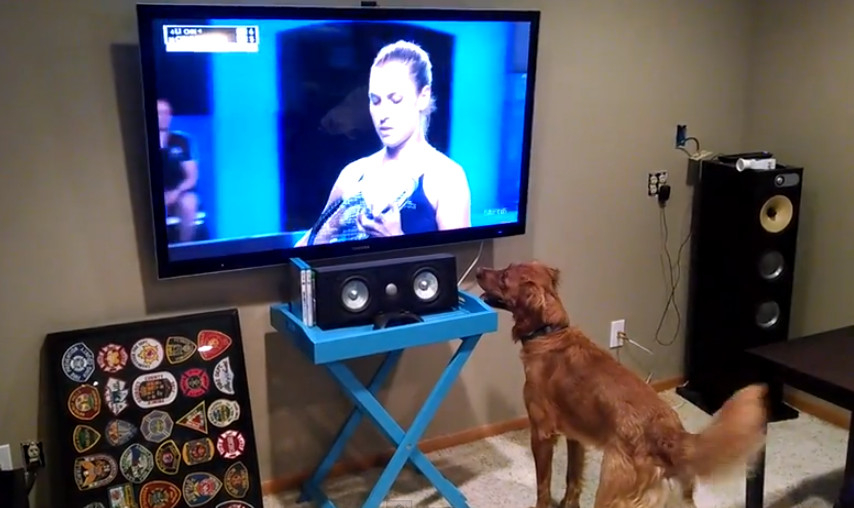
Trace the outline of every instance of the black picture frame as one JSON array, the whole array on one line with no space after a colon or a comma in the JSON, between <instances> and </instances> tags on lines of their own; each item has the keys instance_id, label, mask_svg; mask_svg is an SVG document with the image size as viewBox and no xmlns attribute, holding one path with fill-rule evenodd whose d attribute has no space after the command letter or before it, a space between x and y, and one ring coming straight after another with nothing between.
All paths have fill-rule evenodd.
<instances>
[{"instance_id":1,"label":"black picture frame","mask_svg":"<svg viewBox=\"0 0 854 508\"><path fill-rule=\"evenodd\" d=\"M55 449L52 476L62 490L53 494L67 506L94 508L262 508L263 499L238 309L230 309L47 334L45 341L45 366L51 386Z\"/></svg>"}]
</instances>

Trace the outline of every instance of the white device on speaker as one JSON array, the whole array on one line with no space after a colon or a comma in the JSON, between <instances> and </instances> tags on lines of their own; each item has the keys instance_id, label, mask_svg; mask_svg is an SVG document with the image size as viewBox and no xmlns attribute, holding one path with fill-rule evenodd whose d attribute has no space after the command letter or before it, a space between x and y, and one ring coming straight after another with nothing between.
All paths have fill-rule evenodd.
<instances>
[{"instance_id":1,"label":"white device on speaker","mask_svg":"<svg viewBox=\"0 0 854 508\"><path fill-rule=\"evenodd\" d=\"M772 170L776 168L776 158L769 158L767 159L739 159L736 163L736 169L741 172L747 169L760 170L758 171L768 170Z\"/></svg>"}]
</instances>

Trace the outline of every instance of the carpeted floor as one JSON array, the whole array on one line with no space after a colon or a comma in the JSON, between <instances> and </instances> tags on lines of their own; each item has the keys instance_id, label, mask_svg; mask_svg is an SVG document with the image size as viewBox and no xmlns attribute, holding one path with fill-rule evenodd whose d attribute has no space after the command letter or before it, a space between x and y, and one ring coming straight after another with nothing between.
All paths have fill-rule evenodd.
<instances>
[{"instance_id":1,"label":"carpeted floor","mask_svg":"<svg viewBox=\"0 0 854 508\"><path fill-rule=\"evenodd\" d=\"M769 431L765 506L773 508L829 508L841 482L847 439L846 431L803 414L799 419L773 425ZM535 487L533 463L529 449L527 431L519 431L430 454L430 458L448 479L460 487L472 508L528 508L535 503ZM449 506L424 479L407 468L401 475L386 502L387 508L442 507ZM744 478L739 475L710 484L699 486L695 497L697 508L735 508L744 506ZM338 508L355 508L360 506L380 471L376 470L361 475L337 478L327 482L326 491ZM710 417L669 391L662 394L678 411L689 430L698 431L709 421ZM601 454L590 452L585 473L585 489L581 502L582 508L591 508L598 479L598 472ZM555 456L552 496L556 499L562 498L565 467L565 449L559 446ZM265 498L265 508L295 508L296 491Z\"/></svg>"}]
</instances>

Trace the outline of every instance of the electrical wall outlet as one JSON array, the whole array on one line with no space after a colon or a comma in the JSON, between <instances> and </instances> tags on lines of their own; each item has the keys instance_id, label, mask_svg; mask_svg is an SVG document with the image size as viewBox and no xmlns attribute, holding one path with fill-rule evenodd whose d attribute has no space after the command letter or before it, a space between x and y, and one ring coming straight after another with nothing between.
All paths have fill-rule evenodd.
<instances>
[{"instance_id":1,"label":"electrical wall outlet","mask_svg":"<svg viewBox=\"0 0 854 508\"><path fill-rule=\"evenodd\" d=\"M38 441L27 441L21 443L21 449L24 465L29 470L36 468L43 468L45 465L43 446L42 442Z\"/></svg>"},{"instance_id":2,"label":"electrical wall outlet","mask_svg":"<svg viewBox=\"0 0 854 508\"><path fill-rule=\"evenodd\" d=\"M668 173L665 171L654 172L648 173L647 190L648 197L659 195L658 194L661 186L667 183L668 179Z\"/></svg>"},{"instance_id":3,"label":"electrical wall outlet","mask_svg":"<svg viewBox=\"0 0 854 508\"><path fill-rule=\"evenodd\" d=\"M623 340L621 334L625 333L625 320L623 319L611 321L610 332L610 348L612 349L619 348L623 346Z\"/></svg>"}]
</instances>

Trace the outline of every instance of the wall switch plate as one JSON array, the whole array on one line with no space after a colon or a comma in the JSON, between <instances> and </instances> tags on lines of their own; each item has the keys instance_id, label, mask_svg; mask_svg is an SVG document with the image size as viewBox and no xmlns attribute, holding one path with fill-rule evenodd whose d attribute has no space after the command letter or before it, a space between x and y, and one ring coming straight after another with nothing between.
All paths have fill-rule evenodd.
<instances>
[{"instance_id":1,"label":"wall switch plate","mask_svg":"<svg viewBox=\"0 0 854 508\"><path fill-rule=\"evenodd\" d=\"M625 333L625 319L617 320L611 322L610 333L610 339L609 344L611 349L619 348L623 346L623 339L619 336L623 333Z\"/></svg>"},{"instance_id":2,"label":"wall switch plate","mask_svg":"<svg viewBox=\"0 0 854 508\"><path fill-rule=\"evenodd\" d=\"M668 175L667 171L659 171L657 172L652 172L648 173L647 190L647 194L649 197L658 195L659 190L661 186L666 184L668 180Z\"/></svg>"},{"instance_id":3,"label":"wall switch plate","mask_svg":"<svg viewBox=\"0 0 854 508\"><path fill-rule=\"evenodd\" d=\"M6 444L4 445L0 445L0 470L9 471L13 469L12 460L11 450L10 445Z\"/></svg>"}]
</instances>

